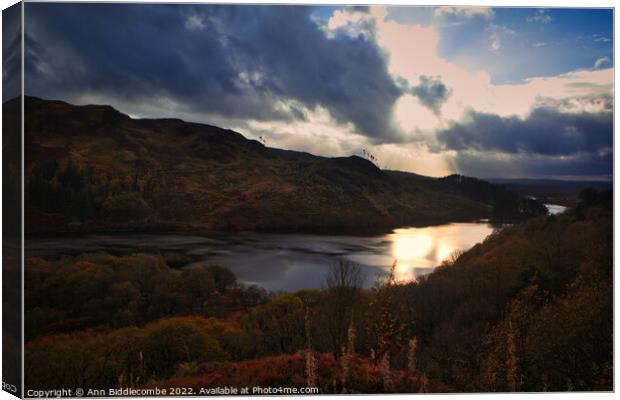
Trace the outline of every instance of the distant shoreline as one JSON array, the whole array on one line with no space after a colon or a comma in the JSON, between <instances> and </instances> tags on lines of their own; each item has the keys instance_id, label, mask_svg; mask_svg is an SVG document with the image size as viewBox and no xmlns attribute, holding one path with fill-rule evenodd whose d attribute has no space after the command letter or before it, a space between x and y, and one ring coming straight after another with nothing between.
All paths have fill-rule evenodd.
<instances>
[{"instance_id":1,"label":"distant shoreline","mask_svg":"<svg viewBox=\"0 0 620 400\"><path fill-rule=\"evenodd\" d=\"M431 227L436 226L447 225L453 223L504 224L513 224L523 222L534 217L520 219L498 219L486 218L422 221L418 223L378 227L372 228L341 228L333 229L329 228L305 229L298 230L288 229L248 229L226 230L188 229L155 229L141 228L121 230L59 231L26 233L25 238L40 238L62 236L67 237L83 235L104 235L109 236L138 235L142 234L149 235L186 235L211 236L223 234L231 234L249 232L271 234L281 234L302 235L306 234L324 236L372 236L386 234L398 229Z\"/></svg>"}]
</instances>

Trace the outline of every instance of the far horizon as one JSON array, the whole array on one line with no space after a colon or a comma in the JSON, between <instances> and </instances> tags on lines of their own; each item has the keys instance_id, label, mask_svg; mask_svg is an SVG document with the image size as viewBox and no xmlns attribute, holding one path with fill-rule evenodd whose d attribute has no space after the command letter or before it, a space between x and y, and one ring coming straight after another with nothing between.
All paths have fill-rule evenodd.
<instances>
[{"instance_id":1,"label":"far horizon","mask_svg":"<svg viewBox=\"0 0 620 400\"><path fill-rule=\"evenodd\" d=\"M77 104L106 104L134 118L177 118L231 129L273 147L302 151L327 157L371 154L378 167L438 177L455 173L487 179L496 176L517 179L610 180L613 172L613 17L611 9L409 7L367 6L236 6L185 4L162 5L27 3L26 46L25 94Z\"/></svg>"}]
</instances>

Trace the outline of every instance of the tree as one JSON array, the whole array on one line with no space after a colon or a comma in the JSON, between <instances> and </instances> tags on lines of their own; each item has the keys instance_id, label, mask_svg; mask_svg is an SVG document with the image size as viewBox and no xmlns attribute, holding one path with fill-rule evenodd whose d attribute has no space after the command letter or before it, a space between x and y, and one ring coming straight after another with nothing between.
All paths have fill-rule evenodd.
<instances>
[{"instance_id":1,"label":"tree","mask_svg":"<svg viewBox=\"0 0 620 400\"><path fill-rule=\"evenodd\" d=\"M325 303L327 319L326 321L327 329L331 344L331 349L334 355L339 355L343 353L343 348L347 341L347 333L354 316L354 310L360 289L364 281L363 274L359 265L355 264L344 259L340 259L332 265L325 281L326 288L326 299Z\"/></svg>"},{"instance_id":2,"label":"tree","mask_svg":"<svg viewBox=\"0 0 620 400\"><path fill-rule=\"evenodd\" d=\"M215 283L213 275L210 271L203 267L197 267L195 268L187 269L183 271L182 276L183 288L190 304L190 308L199 312L204 313L204 305L215 290Z\"/></svg>"},{"instance_id":3,"label":"tree","mask_svg":"<svg viewBox=\"0 0 620 400\"><path fill-rule=\"evenodd\" d=\"M365 280L360 267L356 264L344 259L340 259L332 265L326 278L325 283L328 289L341 290L348 290L360 288Z\"/></svg>"},{"instance_id":4,"label":"tree","mask_svg":"<svg viewBox=\"0 0 620 400\"><path fill-rule=\"evenodd\" d=\"M162 378L170 377L181 363L192 362L222 361L227 359L227 355L220 346L216 339L209 335L199 326L190 319L176 318L155 323L148 327L143 343L145 365L151 376Z\"/></svg>"},{"instance_id":5,"label":"tree","mask_svg":"<svg viewBox=\"0 0 620 400\"><path fill-rule=\"evenodd\" d=\"M128 221L139 221L144 219L151 214L151 209L147 203L143 199L139 193L124 193L107 199L103 204L103 217L111 221L123 222Z\"/></svg>"},{"instance_id":6,"label":"tree","mask_svg":"<svg viewBox=\"0 0 620 400\"><path fill-rule=\"evenodd\" d=\"M236 282L236 277L234 273L227 268L216 264L212 264L208 266L208 270L213 277L215 287L218 292L222 293L233 286Z\"/></svg>"}]
</instances>

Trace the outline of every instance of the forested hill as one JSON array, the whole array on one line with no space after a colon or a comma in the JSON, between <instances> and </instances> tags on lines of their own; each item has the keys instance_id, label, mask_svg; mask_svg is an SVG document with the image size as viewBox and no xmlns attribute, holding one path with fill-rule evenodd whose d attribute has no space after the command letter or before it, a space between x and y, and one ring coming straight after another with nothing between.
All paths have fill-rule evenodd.
<instances>
[{"instance_id":1,"label":"forested hill","mask_svg":"<svg viewBox=\"0 0 620 400\"><path fill-rule=\"evenodd\" d=\"M173 119L133 119L107 106L75 106L62 102L25 97L26 181L27 229L29 233L78 231L192 230L351 231L482 218L520 219L547 212L541 203L518 195L500 186L479 180L455 175L439 179L401 172L381 170L368 160L357 156L334 158L319 157L306 153L270 148L230 130ZM4 103L5 115L11 115L11 109L20 106L16 100Z\"/></svg>"},{"instance_id":2,"label":"forested hill","mask_svg":"<svg viewBox=\"0 0 620 400\"><path fill-rule=\"evenodd\" d=\"M422 281L409 287L417 305L414 313L418 338L423 342L420 363L426 366L428 374L460 391L530 391L612 390L613 379L613 195L611 190L599 192L589 189L582 192L575 208L562 214L538 218L503 229L436 270Z\"/></svg>"},{"instance_id":3,"label":"forested hill","mask_svg":"<svg viewBox=\"0 0 620 400\"><path fill-rule=\"evenodd\" d=\"M177 270L160 254L140 254L118 257L101 253L51 260L26 257L26 359L30 367L26 383L32 389L52 389L80 382L84 387L103 388L154 386L199 389L220 386L317 386L322 393L565 391L613 391L613 225L612 192L583 192L580 205L562 214L540 217L500 230L465 253L457 254L425 278L411 283L388 280L371 289L360 289L354 263L336 262L324 289L268 294L258 287L236 284L234 275L223 266ZM89 360L78 368L62 369L74 360Z\"/></svg>"}]
</instances>

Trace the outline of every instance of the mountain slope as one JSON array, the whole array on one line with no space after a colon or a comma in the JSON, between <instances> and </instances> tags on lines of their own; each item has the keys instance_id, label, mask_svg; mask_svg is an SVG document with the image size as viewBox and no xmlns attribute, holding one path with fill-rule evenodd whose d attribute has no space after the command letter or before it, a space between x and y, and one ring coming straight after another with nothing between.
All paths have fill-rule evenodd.
<instances>
[{"instance_id":1,"label":"mountain slope","mask_svg":"<svg viewBox=\"0 0 620 400\"><path fill-rule=\"evenodd\" d=\"M26 97L25 102L27 228L29 233L71 231L199 230L356 231L398 226L480 218L520 218L545 213L542 204L521 197L503 188L476 179L457 176L437 179L395 171L383 171L367 160L356 156L333 158L320 157L306 153L269 148L236 132L202 124L189 123L174 119L132 119L108 106L75 106L62 102ZM4 107L16 107L16 102L5 102Z\"/></svg>"},{"instance_id":2,"label":"mountain slope","mask_svg":"<svg viewBox=\"0 0 620 400\"><path fill-rule=\"evenodd\" d=\"M579 195L584 189L591 188L598 190L606 190L612 188L614 182L610 181L573 181L546 179L489 179L490 182L502 185L506 187L510 190L523 195L534 196L541 201L570 207L576 206L579 201Z\"/></svg>"},{"instance_id":3,"label":"mountain slope","mask_svg":"<svg viewBox=\"0 0 620 400\"><path fill-rule=\"evenodd\" d=\"M137 254L118 256L95 252L57 259L26 258L25 334L27 339L25 356L30 368L25 381L30 389L49 390L81 382L84 387L101 388L135 387L200 388L250 385L257 387L318 386L321 393L371 393L551 391L609 391L614 389L613 273L613 192L583 191L579 205L563 214L536 218L500 230L466 252L447 260L435 272L415 281L401 282L386 278L371 289L355 288L355 265L344 262L333 267L345 278L320 290L301 290L294 293L268 293L255 286L238 285L233 274L223 266L177 270L160 254ZM89 361L84 368L71 368L59 375L65 366L75 359Z\"/></svg>"}]
</instances>

